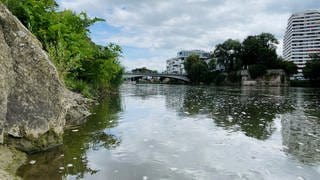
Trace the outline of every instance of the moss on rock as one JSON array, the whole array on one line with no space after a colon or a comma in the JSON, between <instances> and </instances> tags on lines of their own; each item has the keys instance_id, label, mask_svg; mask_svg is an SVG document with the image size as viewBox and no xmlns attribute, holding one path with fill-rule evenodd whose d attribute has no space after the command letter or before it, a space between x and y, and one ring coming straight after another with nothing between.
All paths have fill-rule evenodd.
<instances>
[{"instance_id":1,"label":"moss on rock","mask_svg":"<svg viewBox=\"0 0 320 180\"><path fill-rule=\"evenodd\" d=\"M9 147L0 145L0 174L1 180L13 180L17 179L18 180L22 178L17 177L15 174L18 168L25 162L27 158L25 153L21 152Z\"/></svg>"},{"instance_id":2,"label":"moss on rock","mask_svg":"<svg viewBox=\"0 0 320 180\"><path fill-rule=\"evenodd\" d=\"M6 144L8 144L22 151L29 153L37 152L46 150L62 144L63 142L63 134L61 133L57 133L52 129L49 130L49 131L36 138L31 136L27 136L20 138L9 136L5 139L7 140Z\"/></svg>"}]
</instances>

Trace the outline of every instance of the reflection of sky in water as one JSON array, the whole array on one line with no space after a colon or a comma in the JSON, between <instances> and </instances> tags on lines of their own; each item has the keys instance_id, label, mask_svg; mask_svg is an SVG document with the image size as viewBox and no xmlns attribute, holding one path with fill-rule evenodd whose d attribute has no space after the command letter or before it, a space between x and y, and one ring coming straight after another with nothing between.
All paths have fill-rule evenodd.
<instances>
[{"instance_id":1,"label":"reflection of sky in water","mask_svg":"<svg viewBox=\"0 0 320 180\"><path fill-rule=\"evenodd\" d=\"M84 179L255 179L318 179L320 175L320 121L318 114L313 109L319 108L316 97L320 98L319 93L306 89L271 88L265 89L199 87L154 85L128 85L121 88L121 112L109 111L118 115L112 117L116 124L99 132L103 134L112 134L110 142L114 146L96 146L99 148L92 148L94 143L99 142L100 136L93 130L84 133L87 140L83 142L88 145L85 155L88 162L85 166L98 171L93 174L84 171ZM69 175L67 179L75 179L76 175ZM95 139L89 139L93 134ZM103 113L103 107L99 110Z\"/></svg>"},{"instance_id":2,"label":"reflection of sky in water","mask_svg":"<svg viewBox=\"0 0 320 180\"><path fill-rule=\"evenodd\" d=\"M121 136L122 141L120 146L109 153L103 153L89 152L89 158L94 162L93 167L101 170L97 177L101 178L108 174L112 174L119 173L114 177L121 177L121 179L125 179L131 176L136 180L144 176L159 178L180 179L210 179L214 178L235 179L247 178L254 179L295 179L301 176L308 179L315 179L320 173L287 157L283 151L281 139L281 124L280 119L275 119L276 129L277 129L269 139L265 141L261 141L246 136L242 133L236 132L229 133L221 128L212 123L212 120L202 115L190 117L177 117L175 113L167 111L164 107L166 102L156 96L142 101L140 97L128 96L123 98L125 99L126 109L122 118L126 120L116 128L119 132L123 132ZM100 167L110 167L110 169L102 168ZM115 168L113 164L118 164Z\"/></svg>"}]
</instances>

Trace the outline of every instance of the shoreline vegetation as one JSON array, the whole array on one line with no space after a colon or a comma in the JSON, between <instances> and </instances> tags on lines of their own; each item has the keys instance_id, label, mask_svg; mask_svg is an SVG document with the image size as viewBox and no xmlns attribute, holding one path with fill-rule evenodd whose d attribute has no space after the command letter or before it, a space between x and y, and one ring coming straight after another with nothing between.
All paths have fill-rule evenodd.
<instances>
[{"instance_id":1,"label":"shoreline vegetation","mask_svg":"<svg viewBox=\"0 0 320 180\"><path fill-rule=\"evenodd\" d=\"M92 103L90 99L100 99L107 94L116 92L121 83L124 69L120 64L119 59L122 53L121 47L115 44L110 44L103 46L95 44L90 38L89 27L93 24L104 20L99 18L91 18L84 12L78 13L68 10L59 10L55 0L26 0L22 1L10 0L0 0L3 36L1 41L4 45L1 50L9 53L4 53L4 66L0 67L1 72L0 76L5 78L4 86L0 86L3 93L0 104L0 151L3 156L0 165L0 177L7 179L21 179L15 175L17 167L26 162L26 153L45 151L50 148L63 143L62 135L67 126L81 121L90 114L89 107ZM80 93L89 99L85 98L78 94L68 91L64 86L74 92Z\"/></svg>"},{"instance_id":2,"label":"shoreline vegetation","mask_svg":"<svg viewBox=\"0 0 320 180\"><path fill-rule=\"evenodd\" d=\"M48 53L60 76L67 88L90 98L97 98L105 95L111 92L117 92L117 88L121 85L124 68L120 65L119 58L121 57L122 51L120 46L112 43L106 46L97 45L90 39L90 35L89 27L93 24L104 20L100 18L90 18L85 12L77 13L70 10L58 11L58 5L55 0L26 0L22 1L12 0L0 0L23 24L41 43L44 50ZM276 55L276 47L277 41L272 34L265 33L255 36L250 36L241 43L235 40L228 40L222 44L218 45L208 65L200 60L198 56L191 55L184 64L189 77L194 84L214 84L218 85L227 80L231 82L238 83L240 79L237 72L246 66L249 71L250 75L253 79L266 75L267 69L274 68L281 68L288 74L294 74L297 70L293 63L287 62ZM21 152L2 145L0 148L1 155L5 157L0 165L0 175L7 176L9 180L13 175L19 165L25 161L25 154ZM315 60L306 65L306 75L313 82L319 82L320 78L316 68L319 67L319 56L315 56ZM217 63L223 64L225 71L215 70Z\"/></svg>"},{"instance_id":3,"label":"shoreline vegetation","mask_svg":"<svg viewBox=\"0 0 320 180\"><path fill-rule=\"evenodd\" d=\"M98 22L105 21L100 18L90 18L85 12L77 13L66 9L62 11L58 10L58 3L54 0L26 0L22 1L10 0L0 0L37 38L41 42L44 49L49 55L57 69L60 77L69 90L80 93L85 96L91 98L97 98L117 89L121 83L124 70L119 61L122 51L120 46L111 43L106 46L96 45L90 38L90 34L89 27Z\"/></svg>"},{"instance_id":4,"label":"shoreline vegetation","mask_svg":"<svg viewBox=\"0 0 320 180\"><path fill-rule=\"evenodd\" d=\"M184 63L185 69L189 77L194 84L198 84L201 82L207 84L213 84L217 85L234 83L240 85L243 80L243 76L242 71L244 70L248 71L248 79L251 80L266 79L267 71L273 69L282 69L287 75L287 80L291 74L292 75L297 73L297 66L292 62L286 61L277 55L276 50L278 41L271 33L262 33L258 35L249 36L241 42L237 40L229 39L222 43L217 45L212 54L208 64L203 61L196 55L190 55Z\"/></svg>"},{"instance_id":5,"label":"shoreline vegetation","mask_svg":"<svg viewBox=\"0 0 320 180\"><path fill-rule=\"evenodd\" d=\"M268 33L260 33L262 34L249 36L241 42L237 40L229 39L216 46L207 63L197 55L190 55L183 64L187 75L191 81L191 84L197 85L201 84L226 85L240 85L251 84L247 81L255 82L251 85L265 85L267 86L271 84L284 86L307 87L320 87L320 54L310 54L312 60L308 61L303 69L303 74L306 79L304 80L291 80L290 77L294 77L294 75L298 73L298 66L291 61L285 61L282 57L278 56L276 52L278 41L272 34ZM132 70L132 72L138 71L143 73L146 72L155 72L144 67ZM175 83L175 81L168 81L168 83ZM271 74L267 72L273 72Z\"/></svg>"}]
</instances>

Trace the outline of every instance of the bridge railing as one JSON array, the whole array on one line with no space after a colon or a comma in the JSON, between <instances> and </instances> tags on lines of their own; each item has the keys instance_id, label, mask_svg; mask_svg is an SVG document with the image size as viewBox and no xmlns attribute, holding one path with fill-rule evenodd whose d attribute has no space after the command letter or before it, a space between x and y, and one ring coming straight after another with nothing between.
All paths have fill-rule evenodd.
<instances>
[{"instance_id":1,"label":"bridge railing","mask_svg":"<svg viewBox=\"0 0 320 180\"><path fill-rule=\"evenodd\" d=\"M180 74L166 73L127 73L129 72L123 74L128 75L165 75L180 76L188 76L185 74Z\"/></svg>"}]
</instances>

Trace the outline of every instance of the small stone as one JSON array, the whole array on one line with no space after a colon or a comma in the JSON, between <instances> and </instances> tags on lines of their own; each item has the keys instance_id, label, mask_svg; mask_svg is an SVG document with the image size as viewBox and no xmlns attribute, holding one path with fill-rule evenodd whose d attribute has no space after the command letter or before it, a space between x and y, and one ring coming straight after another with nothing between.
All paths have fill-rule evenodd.
<instances>
[{"instance_id":1,"label":"small stone","mask_svg":"<svg viewBox=\"0 0 320 180\"><path fill-rule=\"evenodd\" d=\"M148 177L147 176L143 176L142 180L143 179L144 180L148 180Z\"/></svg>"},{"instance_id":2,"label":"small stone","mask_svg":"<svg viewBox=\"0 0 320 180\"><path fill-rule=\"evenodd\" d=\"M73 167L73 164L67 164L67 167Z\"/></svg>"},{"instance_id":3,"label":"small stone","mask_svg":"<svg viewBox=\"0 0 320 180\"><path fill-rule=\"evenodd\" d=\"M34 160L32 160L28 163L32 165L36 163L36 161Z\"/></svg>"},{"instance_id":4,"label":"small stone","mask_svg":"<svg viewBox=\"0 0 320 180\"><path fill-rule=\"evenodd\" d=\"M64 170L64 167L61 166L60 168L59 166L59 170Z\"/></svg>"},{"instance_id":5,"label":"small stone","mask_svg":"<svg viewBox=\"0 0 320 180\"><path fill-rule=\"evenodd\" d=\"M78 158L74 157L73 160L76 160Z\"/></svg>"},{"instance_id":6,"label":"small stone","mask_svg":"<svg viewBox=\"0 0 320 180\"><path fill-rule=\"evenodd\" d=\"M78 132L80 130L77 129L73 129L72 132Z\"/></svg>"},{"instance_id":7,"label":"small stone","mask_svg":"<svg viewBox=\"0 0 320 180\"><path fill-rule=\"evenodd\" d=\"M300 176L296 178L298 179L296 180L306 180L302 177Z\"/></svg>"}]
</instances>

